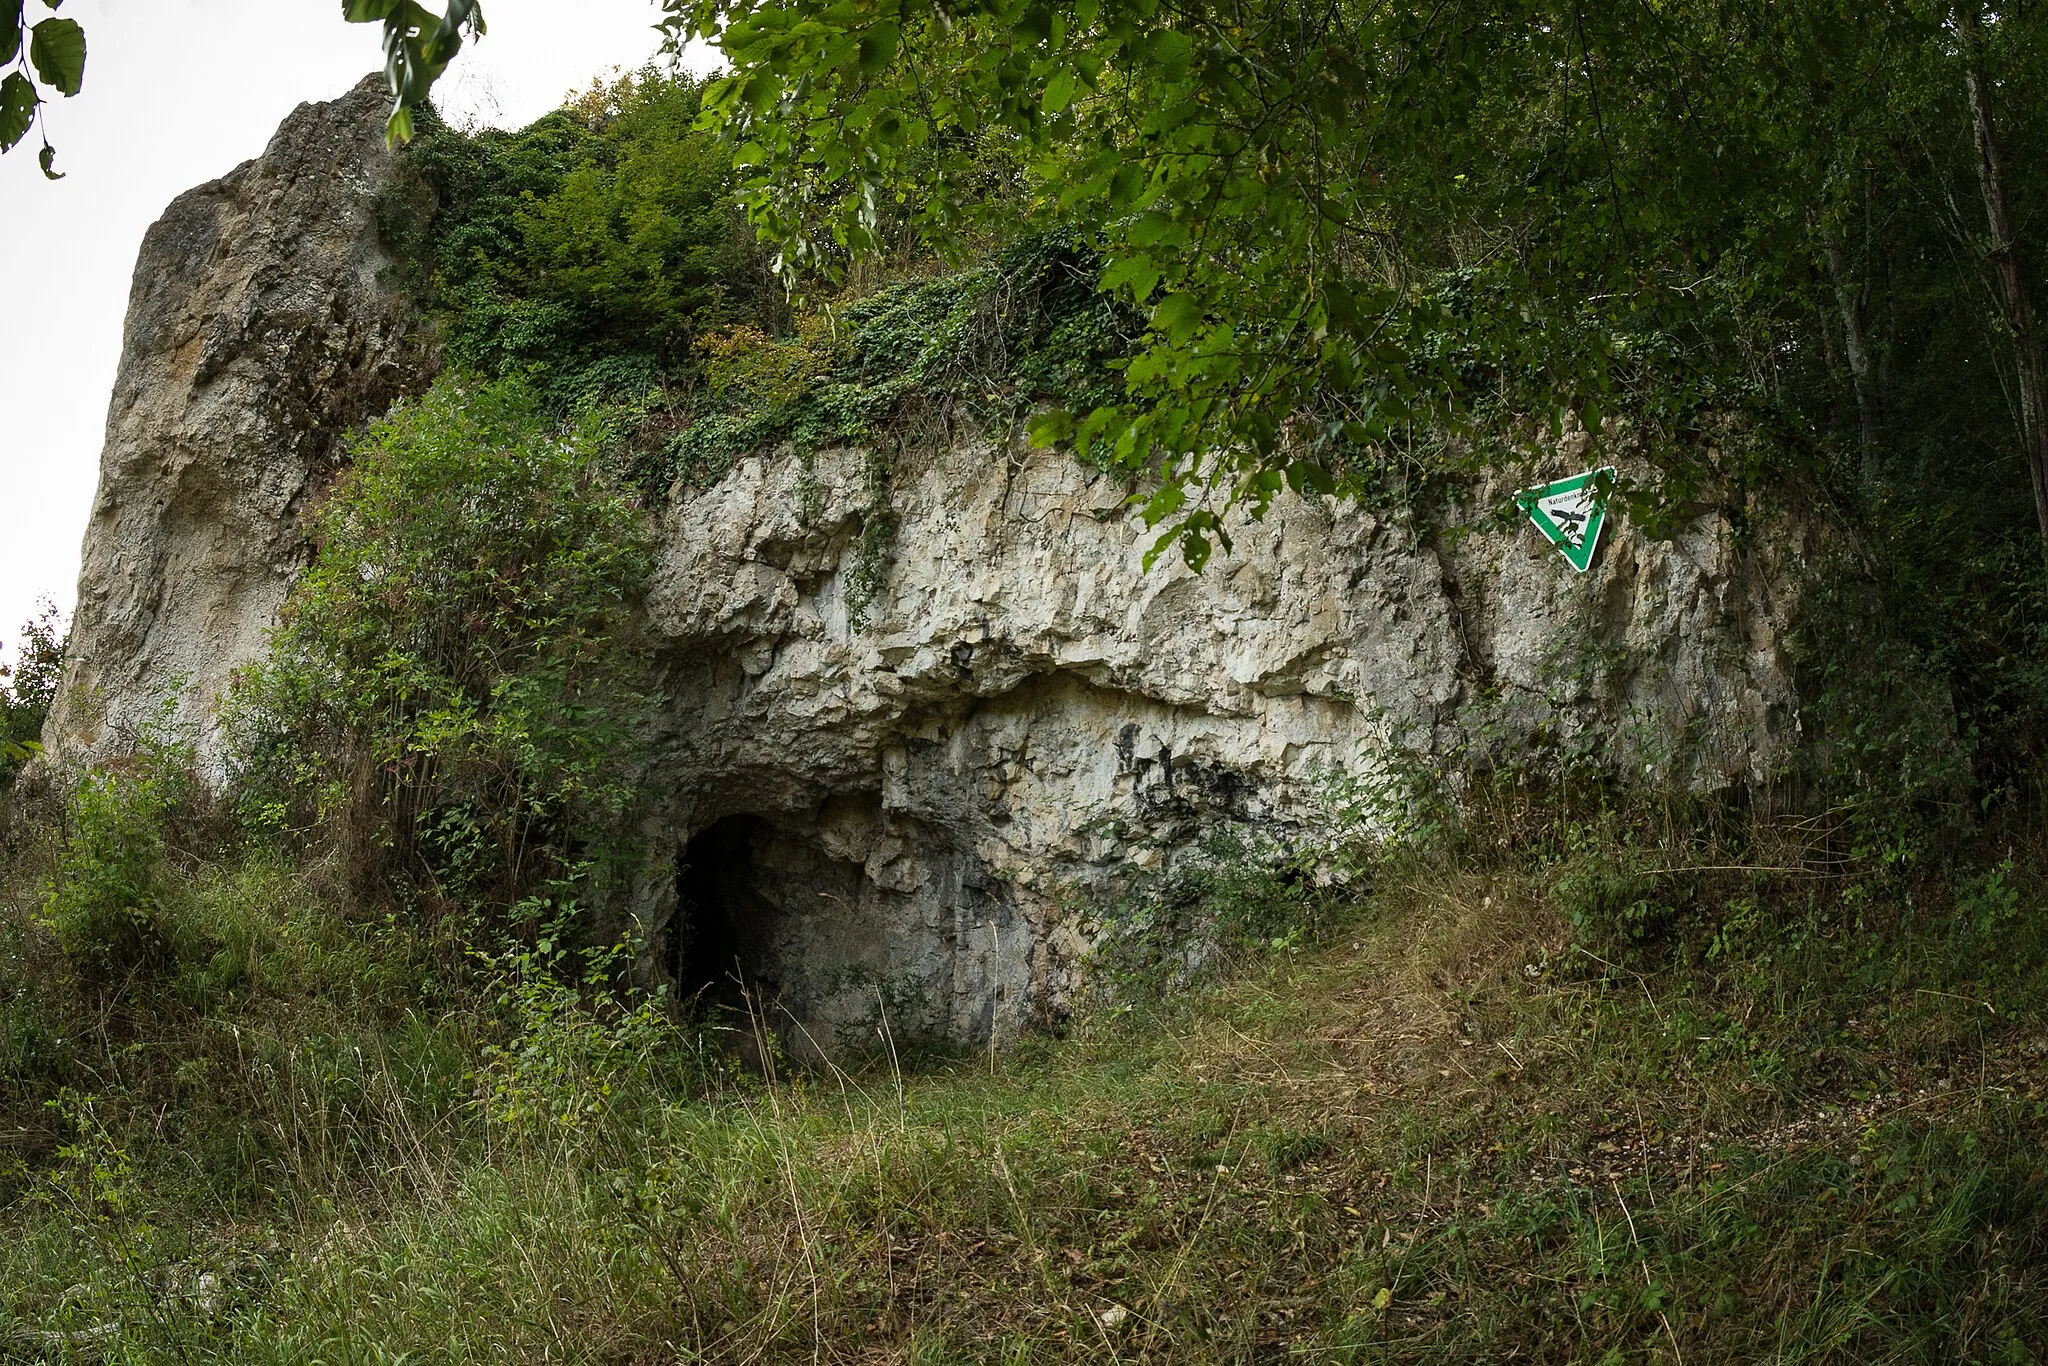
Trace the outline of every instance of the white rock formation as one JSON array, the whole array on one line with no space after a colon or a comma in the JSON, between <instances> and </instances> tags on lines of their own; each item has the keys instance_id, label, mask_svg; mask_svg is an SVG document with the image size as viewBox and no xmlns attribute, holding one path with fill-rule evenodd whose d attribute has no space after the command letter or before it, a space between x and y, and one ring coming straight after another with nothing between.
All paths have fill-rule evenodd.
<instances>
[{"instance_id":1,"label":"white rock formation","mask_svg":"<svg viewBox=\"0 0 2048 1366\"><path fill-rule=\"evenodd\" d=\"M425 331L392 281L376 227L374 197L388 159L381 130L388 99L375 76L335 103L302 105L285 120L262 156L178 197L144 237L132 284L121 362L111 400L99 487L85 539L70 653L46 740L58 762L80 761L132 745L143 726L166 719L200 733L203 753L214 756L212 711L233 670L253 659L307 550L300 514L332 474L341 436L430 373L421 360Z\"/></svg>"},{"instance_id":2,"label":"white rock formation","mask_svg":"<svg viewBox=\"0 0 2048 1366\"><path fill-rule=\"evenodd\" d=\"M1377 769L1392 742L1435 767L1530 761L1597 746L1610 761L1701 787L1764 781L1790 754L1794 694L1780 646L1787 626L1766 575L1711 521L1666 544L1614 527L1591 572L1578 576L1535 533L1470 535L1446 552L1351 504L1283 497L1264 521L1235 527L1236 549L1196 575L1175 562L1142 568L1148 536L1124 505L1128 488L1065 457L969 440L904 460L894 477L891 557L862 623L848 607L871 478L859 450L743 459L715 488L677 491L667 508L649 616L668 656L663 758L648 778L662 840L690 850L681 902L700 925L725 906L735 924L711 934L718 958L681 974L701 978L734 957L784 998L812 1038L870 1031L888 1000L896 1026L961 1040L1006 1034L1067 998L1080 948L1075 894L1172 857L1217 822L1240 822L1271 838L1311 842L1327 829L1334 775ZM662 920L666 888L652 888L642 913Z\"/></svg>"}]
</instances>

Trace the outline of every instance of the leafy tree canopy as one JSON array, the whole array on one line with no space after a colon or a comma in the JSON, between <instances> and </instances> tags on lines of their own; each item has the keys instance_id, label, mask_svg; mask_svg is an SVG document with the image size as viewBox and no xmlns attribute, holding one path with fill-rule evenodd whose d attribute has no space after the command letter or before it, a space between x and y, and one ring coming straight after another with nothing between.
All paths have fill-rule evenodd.
<instances>
[{"instance_id":1,"label":"leafy tree canopy","mask_svg":"<svg viewBox=\"0 0 2048 1366\"><path fill-rule=\"evenodd\" d=\"M712 135L697 130L702 87L690 78L647 70L591 90L521 131L463 134L427 117L382 205L385 234L429 303L447 312L450 358L457 366L492 376L517 376L564 402L601 391L632 398L687 363L699 335L771 312L778 289L763 267L743 215L732 198L730 156Z\"/></svg>"},{"instance_id":2,"label":"leafy tree canopy","mask_svg":"<svg viewBox=\"0 0 2048 1366\"><path fill-rule=\"evenodd\" d=\"M1880 269L1921 270L1926 252L1986 259L1964 79L1972 69L2012 82L2039 65L2038 17L2024 10L1984 16L1911 0L1873 7L1821 0L1782 4L1655 0L1597 7L1543 0L1305 4L1297 0L665 0L671 39L713 38L733 67L706 95L707 114L735 145L748 212L792 279L880 250L897 223L943 251L1024 225L1077 232L1101 258L1100 287L1144 311L1150 323L1118 402L1042 418L1037 431L1157 478L1145 512L1199 565L1233 501L1261 506L1283 486L1322 491L1367 475L1422 432L1479 437L1510 413L1600 428L1603 414L1625 412L1655 438L1676 492L1700 476L1678 447L1711 410L1775 425L1826 387L1809 381L1852 341L1832 313L1837 289L1862 290ZM1970 301L1970 334L1994 343L2012 328ZM1926 220L1899 223L1896 211L1918 204ZM1873 204L1888 221L1866 233Z\"/></svg>"}]
</instances>

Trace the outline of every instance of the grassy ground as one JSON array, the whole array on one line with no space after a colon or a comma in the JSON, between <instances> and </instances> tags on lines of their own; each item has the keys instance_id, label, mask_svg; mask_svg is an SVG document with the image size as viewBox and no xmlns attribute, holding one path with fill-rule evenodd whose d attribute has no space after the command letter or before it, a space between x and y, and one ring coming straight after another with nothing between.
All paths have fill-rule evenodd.
<instances>
[{"instance_id":1,"label":"grassy ground","mask_svg":"<svg viewBox=\"0 0 2048 1366\"><path fill-rule=\"evenodd\" d=\"M61 1361L1005 1361L2038 1361L2048 1349L2048 930L2023 867L1963 879L1937 912L1825 882L1736 876L1714 916L1608 935L1586 926L1585 866L1515 850L1444 849L1383 868L1375 894L1326 901L1318 935L1247 958L1211 987L1085 1015L1065 1039L1034 1038L1007 1055L756 1080L655 1023L600 1022L561 998L528 1000L516 1035L438 1000L432 947L396 948L396 929L323 920L290 874L259 858L191 880L197 943L239 941L158 991L148 1019L73 1021L72 1079L12 1176L0 1247L0 1340L11 1359ZM0 947L23 990L41 951L18 894Z\"/></svg>"}]
</instances>

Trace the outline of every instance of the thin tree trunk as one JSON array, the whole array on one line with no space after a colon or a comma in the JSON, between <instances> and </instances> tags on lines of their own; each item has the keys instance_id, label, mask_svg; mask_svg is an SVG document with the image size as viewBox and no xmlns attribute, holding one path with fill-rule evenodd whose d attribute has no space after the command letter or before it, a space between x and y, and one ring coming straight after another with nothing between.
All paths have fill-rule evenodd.
<instances>
[{"instance_id":1,"label":"thin tree trunk","mask_svg":"<svg viewBox=\"0 0 2048 1366\"><path fill-rule=\"evenodd\" d=\"M2043 538L2044 556L2048 556L2048 372L2031 295L2031 284L2014 227L2011 203L1991 102L1991 86L1986 74L1978 0L1969 0L1959 11L1966 86L1978 159L1978 177L1991 235L1988 257L1998 283L2012 345L2020 404L2021 429Z\"/></svg>"},{"instance_id":2,"label":"thin tree trunk","mask_svg":"<svg viewBox=\"0 0 2048 1366\"><path fill-rule=\"evenodd\" d=\"M1844 351L1859 415L1862 478L1866 488L1874 485L1880 426L1871 354L1867 339L1866 320L1868 285L1853 282L1846 254L1838 243L1830 239L1825 248L1843 329Z\"/></svg>"}]
</instances>

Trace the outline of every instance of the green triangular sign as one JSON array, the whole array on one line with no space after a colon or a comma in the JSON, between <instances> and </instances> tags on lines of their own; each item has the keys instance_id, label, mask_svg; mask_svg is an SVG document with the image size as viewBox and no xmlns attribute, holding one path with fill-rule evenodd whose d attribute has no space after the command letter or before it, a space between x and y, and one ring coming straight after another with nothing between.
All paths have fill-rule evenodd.
<instances>
[{"instance_id":1,"label":"green triangular sign","mask_svg":"<svg viewBox=\"0 0 2048 1366\"><path fill-rule=\"evenodd\" d=\"M1612 467L1604 467L1517 492L1514 500L1577 572L1587 571L1604 525L1607 498L1616 470Z\"/></svg>"}]
</instances>

